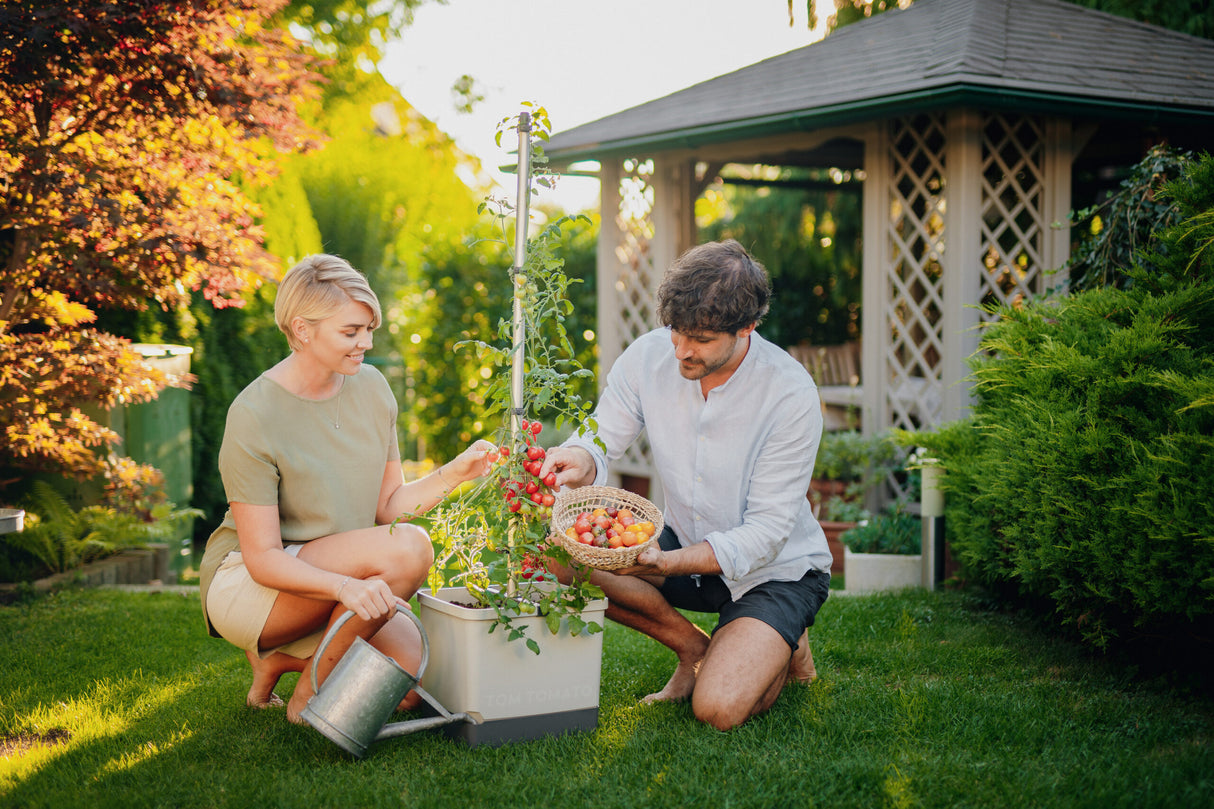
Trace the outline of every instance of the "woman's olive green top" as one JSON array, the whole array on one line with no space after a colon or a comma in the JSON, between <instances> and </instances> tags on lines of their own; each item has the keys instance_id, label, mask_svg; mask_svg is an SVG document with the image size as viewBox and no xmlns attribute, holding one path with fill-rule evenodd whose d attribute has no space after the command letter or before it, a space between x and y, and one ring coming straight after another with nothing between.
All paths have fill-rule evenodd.
<instances>
[{"instance_id":1,"label":"woman's olive green top","mask_svg":"<svg viewBox=\"0 0 1214 809\"><path fill-rule=\"evenodd\" d=\"M236 397L229 410L218 462L227 501L278 507L283 544L299 543L340 532L373 526L386 463L400 460L396 428L397 403L385 379L376 369L364 365L357 375L346 377L338 394L326 400L308 400L293 394L262 374ZM221 524L209 538L200 568L200 588L205 619L208 588L219 565L230 552L241 549L230 508ZM216 634L207 618L208 631Z\"/></svg>"}]
</instances>

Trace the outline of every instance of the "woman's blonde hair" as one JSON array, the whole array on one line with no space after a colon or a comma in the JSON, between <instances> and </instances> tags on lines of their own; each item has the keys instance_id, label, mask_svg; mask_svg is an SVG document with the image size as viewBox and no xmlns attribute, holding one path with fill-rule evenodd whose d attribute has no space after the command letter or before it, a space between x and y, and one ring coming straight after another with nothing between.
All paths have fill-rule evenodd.
<instances>
[{"instance_id":1,"label":"woman's blonde hair","mask_svg":"<svg viewBox=\"0 0 1214 809\"><path fill-rule=\"evenodd\" d=\"M372 328L378 328L382 318L380 305L365 276L340 257L326 254L315 254L304 258L288 271L279 286L274 305L276 323L286 337L293 351L302 347L290 324L298 317L312 325L329 317L350 300L367 306L372 312Z\"/></svg>"}]
</instances>

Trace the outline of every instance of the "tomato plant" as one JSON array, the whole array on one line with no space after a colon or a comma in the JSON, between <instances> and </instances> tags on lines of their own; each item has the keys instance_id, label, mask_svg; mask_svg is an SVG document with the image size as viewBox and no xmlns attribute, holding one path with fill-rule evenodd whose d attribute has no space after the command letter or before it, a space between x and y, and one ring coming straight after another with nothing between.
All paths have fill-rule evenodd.
<instances>
[{"instance_id":1,"label":"tomato plant","mask_svg":"<svg viewBox=\"0 0 1214 809\"><path fill-rule=\"evenodd\" d=\"M494 438L499 447L493 473L433 511L430 521L436 559L429 582L434 590L446 584L462 584L484 604L493 608L512 639L523 638L531 650L539 652L537 643L512 618L537 608L554 634L565 624L573 634L603 629L580 619L581 611L602 592L582 579L563 586L542 567L546 555L569 560L559 543L548 544L548 532L555 496L555 475L540 477L546 452L541 443L547 419L556 427L592 425L591 404L577 392L594 373L579 364L565 328L565 319L573 313L563 261L555 252L562 228L574 218L564 217L549 224L523 245L524 262L517 259L502 282L512 285L513 318L502 317L492 340L470 339L457 344L456 350L473 352L491 367L486 398L485 423L500 419ZM492 198L480 207L493 218L504 241L511 216L525 215L526 205ZM552 175L545 173L536 181L534 168L546 162L539 144L531 141L526 152L532 170L528 174L527 195L535 194L534 184L550 184ZM543 108L531 109L539 139L547 138L548 120ZM501 122L516 131L527 122L522 116Z\"/></svg>"}]
</instances>

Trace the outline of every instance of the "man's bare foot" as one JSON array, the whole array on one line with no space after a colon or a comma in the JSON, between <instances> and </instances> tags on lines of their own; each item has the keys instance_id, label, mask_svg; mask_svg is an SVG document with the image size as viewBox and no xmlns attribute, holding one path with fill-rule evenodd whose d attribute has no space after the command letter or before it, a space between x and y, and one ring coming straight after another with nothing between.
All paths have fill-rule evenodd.
<instances>
[{"instance_id":1,"label":"man's bare foot","mask_svg":"<svg viewBox=\"0 0 1214 809\"><path fill-rule=\"evenodd\" d=\"M246 655L253 672L253 682L246 698L246 703L249 707L258 708L282 707L283 700L272 691L283 674L289 671L300 671L306 662L277 651L265 659L260 658L255 652L246 651Z\"/></svg>"},{"instance_id":2,"label":"man's bare foot","mask_svg":"<svg viewBox=\"0 0 1214 809\"><path fill-rule=\"evenodd\" d=\"M668 701L673 702L682 702L690 698L694 690L701 659L691 663L680 662L666 685L659 691L648 695L641 699L642 704L649 704Z\"/></svg>"},{"instance_id":3,"label":"man's bare foot","mask_svg":"<svg viewBox=\"0 0 1214 809\"><path fill-rule=\"evenodd\" d=\"M801 682L807 685L813 682L818 677L808 641L807 631L805 631L799 639L797 648L793 653L790 661L787 679L788 682Z\"/></svg>"}]
</instances>

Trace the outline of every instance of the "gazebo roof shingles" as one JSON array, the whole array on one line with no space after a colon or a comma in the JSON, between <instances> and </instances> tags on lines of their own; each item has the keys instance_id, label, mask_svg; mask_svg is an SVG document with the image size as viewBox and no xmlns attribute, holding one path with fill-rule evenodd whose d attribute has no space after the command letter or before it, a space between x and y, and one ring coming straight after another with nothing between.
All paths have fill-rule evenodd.
<instances>
[{"instance_id":1,"label":"gazebo roof shingles","mask_svg":"<svg viewBox=\"0 0 1214 809\"><path fill-rule=\"evenodd\" d=\"M730 140L745 136L802 130L960 104L1027 111L1062 111L1073 118L1085 115L1181 118L1214 125L1214 42L1056 0L918 0L907 9L891 11L843 28L825 39L553 136L545 150L555 161L564 162L640 148L659 149Z\"/></svg>"}]
</instances>

